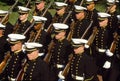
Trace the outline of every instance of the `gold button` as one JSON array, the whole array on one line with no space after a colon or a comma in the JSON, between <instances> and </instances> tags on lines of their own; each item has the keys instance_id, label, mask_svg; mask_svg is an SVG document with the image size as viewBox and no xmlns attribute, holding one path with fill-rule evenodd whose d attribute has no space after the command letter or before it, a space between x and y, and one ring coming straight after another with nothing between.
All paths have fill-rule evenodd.
<instances>
[{"instance_id":1,"label":"gold button","mask_svg":"<svg viewBox=\"0 0 120 81\"><path fill-rule=\"evenodd\" d=\"M33 71L33 69L30 70Z\"/></svg>"}]
</instances>

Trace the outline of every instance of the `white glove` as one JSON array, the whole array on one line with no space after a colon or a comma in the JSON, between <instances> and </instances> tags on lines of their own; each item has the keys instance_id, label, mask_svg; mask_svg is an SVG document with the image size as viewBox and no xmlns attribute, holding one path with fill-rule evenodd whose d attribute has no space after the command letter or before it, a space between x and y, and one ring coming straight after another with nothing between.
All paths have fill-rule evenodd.
<instances>
[{"instance_id":1,"label":"white glove","mask_svg":"<svg viewBox=\"0 0 120 81\"><path fill-rule=\"evenodd\" d=\"M110 52L109 48L106 52L106 55L110 57L114 55L112 54L114 53Z\"/></svg>"},{"instance_id":2,"label":"white glove","mask_svg":"<svg viewBox=\"0 0 120 81\"><path fill-rule=\"evenodd\" d=\"M85 48L89 48L89 45L85 44Z\"/></svg>"},{"instance_id":3,"label":"white glove","mask_svg":"<svg viewBox=\"0 0 120 81\"><path fill-rule=\"evenodd\" d=\"M60 79L64 79L66 78L62 75L62 71L60 71L58 75L58 76Z\"/></svg>"},{"instance_id":4,"label":"white glove","mask_svg":"<svg viewBox=\"0 0 120 81\"><path fill-rule=\"evenodd\" d=\"M103 68L108 69L111 67L111 62L107 61L106 61L103 66Z\"/></svg>"}]
</instances>

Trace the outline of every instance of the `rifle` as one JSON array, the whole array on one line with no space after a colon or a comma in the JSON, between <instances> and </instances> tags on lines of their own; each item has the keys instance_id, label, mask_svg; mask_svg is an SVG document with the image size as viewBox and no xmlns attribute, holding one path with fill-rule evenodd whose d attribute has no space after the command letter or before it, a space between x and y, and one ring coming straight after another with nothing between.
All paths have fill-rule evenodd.
<instances>
[{"instance_id":1,"label":"rifle","mask_svg":"<svg viewBox=\"0 0 120 81\"><path fill-rule=\"evenodd\" d=\"M16 0L16 1L13 5L9 10L8 12L2 20L1 23L6 23L7 22L6 19L8 19L9 15L9 14L14 8L17 4L19 0Z\"/></svg>"},{"instance_id":2,"label":"rifle","mask_svg":"<svg viewBox=\"0 0 120 81\"><path fill-rule=\"evenodd\" d=\"M4 60L0 63L0 74L3 72L10 58L10 51L8 51L5 56Z\"/></svg>"},{"instance_id":3,"label":"rifle","mask_svg":"<svg viewBox=\"0 0 120 81\"><path fill-rule=\"evenodd\" d=\"M27 8L30 4L31 0L28 0L27 4L26 5Z\"/></svg>"},{"instance_id":4,"label":"rifle","mask_svg":"<svg viewBox=\"0 0 120 81\"><path fill-rule=\"evenodd\" d=\"M43 16L41 17L45 16L46 13L51 6L53 2L52 0L49 5L41 16Z\"/></svg>"},{"instance_id":5,"label":"rifle","mask_svg":"<svg viewBox=\"0 0 120 81\"><path fill-rule=\"evenodd\" d=\"M17 33L18 29L19 29L19 25L18 20L17 21L14 28L13 29L13 33Z\"/></svg>"},{"instance_id":6,"label":"rifle","mask_svg":"<svg viewBox=\"0 0 120 81\"><path fill-rule=\"evenodd\" d=\"M73 56L72 54L69 59L69 61L66 66L62 72L62 74L65 78L66 77L69 71L71 62L72 62Z\"/></svg>"},{"instance_id":7,"label":"rifle","mask_svg":"<svg viewBox=\"0 0 120 81\"><path fill-rule=\"evenodd\" d=\"M35 20L26 30L23 34L24 35L32 28L35 23Z\"/></svg>"},{"instance_id":8,"label":"rifle","mask_svg":"<svg viewBox=\"0 0 120 81\"><path fill-rule=\"evenodd\" d=\"M84 0L82 0L80 4L80 6L83 4Z\"/></svg>"},{"instance_id":9,"label":"rifle","mask_svg":"<svg viewBox=\"0 0 120 81\"><path fill-rule=\"evenodd\" d=\"M91 22L85 31L81 38L85 38L84 37L92 25L93 23L93 21L91 21Z\"/></svg>"},{"instance_id":10,"label":"rifle","mask_svg":"<svg viewBox=\"0 0 120 81\"><path fill-rule=\"evenodd\" d=\"M94 27L93 32L89 38L87 44L86 45L90 46L92 43L98 31L97 27Z\"/></svg>"},{"instance_id":11,"label":"rifle","mask_svg":"<svg viewBox=\"0 0 120 81\"><path fill-rule=\"evenodd\" d=\"M74 29L75 23L75 21L73 21L70 27L70 31L67 37L67 40L70 41L72 37ZM93 22L92 20L91 22L85 31L81 38L85 38L84 37L90 28Z\"/></svg>"},{"instance_id":12,"label":"rifle","mask_svg":"<svg viewBox=\"0 0 120 81\"><path fill-rule=\"evenodd\" d=\"M52 54L51 55L51 50L54 45L54 41L52 40L49 46L48 51L48 52L45 57L44 60L46 63L49 63L50 59Z\"/></svg>"},{"instance_id":13,"label":"rifle","mask_svg":"<svg viewBox=\"0 0 120 81\"><path fill-rule=\"evenodd\" d=\"M24 70L27 63L27 59L24 59L24 61L22 67L22 68L19 72L17 76L16 81L22 81L24 75L24 71L26 70Z\"/></svg>"},{"instance_id":14,"label":"rifle","mask_svg":"<svg viewBox=\"0 0 120 81\"><path fill-rule=\"evenodd\" d=\"M119 36L117 33L114 33L114 38L113 43L112 41L109 51L110 49L110 52L114 53L116 48L117 43Z\"/></svg>"},{"instance_id":15,"label":"rifle","mask_svg":"<svg viewBox=\"0 0 120 81\"><path fill-rule=\"evenodd\" d=\"M72 37L74 28L75 26L75 21L72 21L71 25L70 26L70 30L67 37L67 40L70 41Z\"/></svg>"}]
</instances>

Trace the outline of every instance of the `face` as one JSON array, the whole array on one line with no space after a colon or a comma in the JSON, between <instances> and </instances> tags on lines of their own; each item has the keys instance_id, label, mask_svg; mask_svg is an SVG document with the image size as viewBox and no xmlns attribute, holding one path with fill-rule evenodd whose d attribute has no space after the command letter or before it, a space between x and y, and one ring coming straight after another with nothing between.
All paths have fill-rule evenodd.
<instances>
[{"instance_id":1,"label":"face","mask_svg":"<svg viewBox=\"0 0 120 81\"><path fill-rule=\"evenodd\" d=\"M65 12L65 8L63 6L63 8L57 11L58 16L59 15L63 15Z\"/></svg>"},{"instance_id":2,"label":"face","mask_svg":"<svg viewBox=\"0 0 120 81\"><path fill-rule=\"evenodd\" d=\"M104 20L99 22L100 27L106 27L108 23L108 19L107 18Z\"/></svg>"},{"instance_id":3,"label":"face","mask_svg":"<svg viewBox=\"0 0 120 81\"><path fill-rule=\"evenodd\" d=\"M28 16L28 14L20 14L19 19L22 21L26 20Z\"/></svg>"},{"instance_id":4,"label":"face","mask_svg":"<svg viewBox=\"0 0 120 81\"><path fill-rule=\"evenodd\" d=\"M110 9L110 13L112 13L116 11L116 5L113 5Z\"/></svg>"},{"instance_id":5,"label":"face","mask_svg":"<svg viewBox=\"0 0 120 81\"><path fill-rule=\"evenodd\" d=\"M55 37L58 41L59 40L63 38L65 36L65 32L61 32L57 34L56 33Z\"/></svg>"},{"instance_id":6,"label":"face","mask_svg":"<svg viewBox=\"0 0 120 81\"><path fill-rule=\"evenodd\" d=\"M92 4L87 5L87 10L91 11L92 10L94 9L95 4L92 3Z\"/></svg>"},{"instance_id":7,"label":"face","mask_svg":"<svg viewBox=\"0 0 120 81\"><path fill-rule=\"evenodd\" d=\"M14 52L20 50L22 48L22 44L20 43L16 43L18 44L11 45L11 51Z\"/></svg>"},{"instance_id":8,"label":"face","mask_svg":"<svg viewBox=\"0 0 120 81\"><path fill-rule=\"evenodd\" d=\"M36 4L36 8L41 11L43 10L45 6L45 2L42 1L38 4Z\"/></svg>"},{"instance_id":9,"label":"face","mask_svg":"<svg viewBox=\"0 0 120 81\"><path fill-rule=\"evenodd\" d=\"M83 18L84 16L84 12L81 12L76 14L76 19L79 20Z\"/></svg>"},{"instance_id":10,"label":"face","mask_svg":"<svg viewBox=\"0 0 120 81\"><path fill-rule=\"evenodd\" d=\"M38 56L38 50L34 51L30 53L27 53L27 56L29 60L33 60L37 58Z\"/></svg>"},{"instance_id":11,"label":"face","mask_svg":"<svg viewBox=\"0 0 120 81\"><path fill-rule=\"evenodd\" d=\"M84 46L83 45L79 46L81 47L75 48L74 49L75 54L80 54L84 52Z\"/></svg>"}]
</instances>

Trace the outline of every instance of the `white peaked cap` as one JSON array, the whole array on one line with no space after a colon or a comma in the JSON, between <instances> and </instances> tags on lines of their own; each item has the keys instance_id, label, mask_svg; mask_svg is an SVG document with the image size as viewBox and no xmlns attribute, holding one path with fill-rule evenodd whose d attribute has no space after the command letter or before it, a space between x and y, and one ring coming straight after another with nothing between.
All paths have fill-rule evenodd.
<instances>
[{"instance_id":1,"label":"white peaked cap","mask_svg":"<svg viewBox=\"0 0 120 81\"><path fill-rule=\"evenodd\" d=\"M43 21L47 21L47 18L39 16L33 16L33 19L37 22L38 22L41 21L39 22Z\"/></svg>"},{"instance_id":2,"label":"white peaked cap","mask_svg":"<svg viewBox=\"0 0 120 81\"><path fill-rule=\"evenodd\" d=\"M68 29L69 26L67 24L59 23L53 23L54 28L57 30L61 30Z\"/></svg>"},{"instance_id":3,"label":"white peaked cap","mask_svg":"<svg viewBox=\"0 0 120 81\"><path fill-rule=\"evenodd\" d=\"M114 1L116 0L107 0L107 2L112 3L116 2Z\"/></svg>"},{"instance_id":4,"label":"white peaked cap","mask_svg":"<svg viewBox=\"0 0 120 81\"><path fill-rule=\"evenodd\" d=\"M10 40L11 41L15 41L22 40L26 38L24 35L18 34L9 34L8 36Z\"/></svg>"},{"instance_id":5,"label":"white peaked cap","mask_svg":"<svg viewBox=\"0 0 120 81\"><path fill-rule=\"evenodd\" d=\"M72 39L72 40L74 44L79 44L77 45L82 44L86 44L88 41L85 39L73 38Z\"/></svg>"},{"instance_id":6,"label":"white peaked cap","mask_svg":"<svg viewBox=\"0 0 120 81\"><path fill-rule=\"evenodd\" d=\"M95 0L86 0L87 2L91 2Z\"/></svg>"},{"instance_id":7,"label":"white peaked cap","mask_svg":"<svg viewBox=\"0 0 120 81\"><path fill-rule=\"evenodd\" d=\"M27 42L29 43L25 43L26 48L30 49L42 47L43 45L38 43L32 42Z\"/></svg>"},{"instance_id":8,"label":"white peaked cap","mask_svg":"<svg viewBox=\"0 0 120 81\"><path fill-rule=\"evenodd\" d=\"M29 11L30 9L26 7L22 6L18 6L19 10L25 11Z\"/></svg>"},{"instance_id":9,"label":"white peaked cap","mask_svg":"<svg viewBox=\"0 0 120 81\"><path fill-rule=\"evenodd\" d=\"M119 0L118 0L115 1L118 3L120 2Z\"/></svg>"},{"instance_id":10,"label":"white peaked cap","mask_svg":"<svg viewBox=\"0 0 120 81\"><path fill-rule=\"evenodd\" d=\"M8 11L2 10L0 10L0 14L4 14L8 13Z\"/></svg>"},{"instance_id":11,"label":"white peaked cap","mask_svg":"<svg viewBox=\"0 0 120 81\"><path fill-rule=\"evenodd\" d=\"M63 2L55 2L56 5L62 7L62 6L66 6L69 5Z\"/></svg>"},{"instance_id":12,"label":"white peaked cap","mask_svg":"<svg viewBox=\"0 0 120 81\"><path fill-rule=\"evenodd\" d=\"M6 29L5 28L6 26L1 23L0 24L0 28Z\"/></svg>"},{"instance_id":13,"label":"white peaked cap","mask_svg":"<svg viewBox=\"0 0 120 81\"><path fill-rule=\"evenodd\" d=\"M107 13L102 12L98 12L98 16L103 18L108 17L112 16L111 15Z\"/></svg>"},{"instance_id":14,"label":"white peaked cap","mask_svg":"<svg viewBox=\"0 0 120 81\"><path fill-rule=\"evenodd\" d=\"M83 7L84 6L74 5L75 9L78 10L87 10L87 8Z\"/></svg>"}]
</instances>

